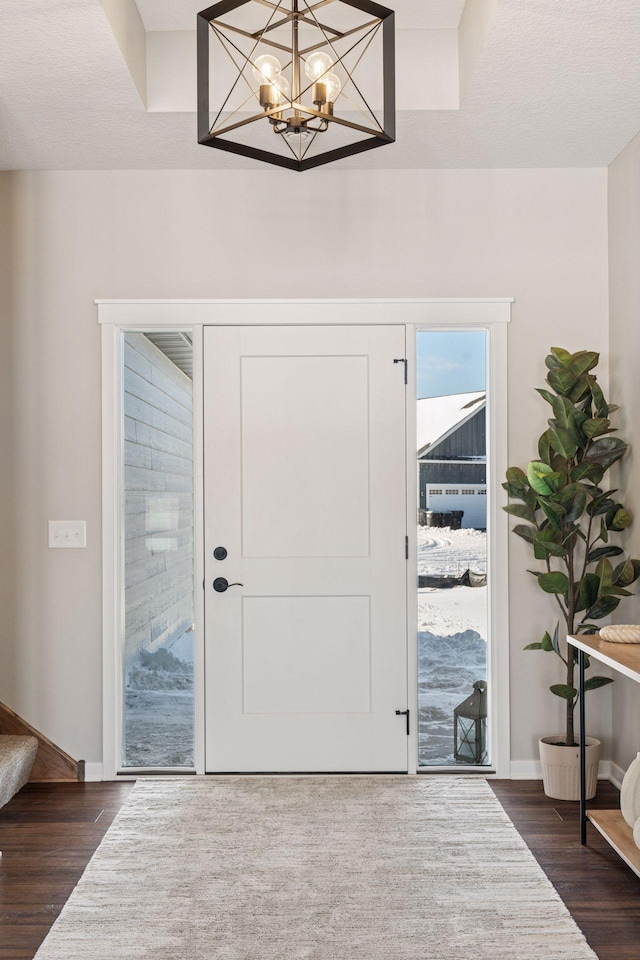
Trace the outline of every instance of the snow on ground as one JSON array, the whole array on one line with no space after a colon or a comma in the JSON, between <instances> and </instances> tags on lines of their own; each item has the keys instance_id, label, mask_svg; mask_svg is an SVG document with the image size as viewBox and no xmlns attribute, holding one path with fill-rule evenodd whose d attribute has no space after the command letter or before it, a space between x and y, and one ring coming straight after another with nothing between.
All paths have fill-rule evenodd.
<instances>
[{"instance_id":1,"label":"snow on ground","mask_svg":"<svg viewBox=\"0 0 640 960\"><path fill-rule=\"evenodd\" d=\"M446 765L454 763L453 724L453 709L470 695L475 681L486 679L487 589L460 586L451 588L426 588L418 591L419 760L422 765ZM458 575L468 568L478 572L486 572L486 533L472 529L456 530L418 527L418 572L422 574Z\"/></svg>"},{"instance_id":2,"label":"snow on ground","mask_svg":"<svg viewBox=\"0 0 640 960\"><path fill-rule=\"evenodd\" d=\"M418 548L418 574L427 575L459 575L469 568L478 573L486 573L487 543L486 531L472 529L453 530L449 528L419 527L417 532Z\"/></svg>"},{"instance_id":3,"label":"snow on ground","mask_svg":"<svg viewBox=\"0 0 640 960\"><path fill-rule=\"evenodd\" d=\"M128 672L125 692L124 741L124 765L130 767L151 767L192 766L194 762L194 695L193 686L194 664L194 632L190 630L166 646L152 652L140 650Z\"/></svg>"}]
</instances>

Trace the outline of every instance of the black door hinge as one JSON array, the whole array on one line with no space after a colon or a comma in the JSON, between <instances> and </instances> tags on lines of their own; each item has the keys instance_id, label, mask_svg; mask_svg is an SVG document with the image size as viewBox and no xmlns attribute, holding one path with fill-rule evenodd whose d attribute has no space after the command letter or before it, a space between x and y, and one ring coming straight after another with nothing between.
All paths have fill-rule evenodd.
<instances>
[{"instance_id":1,"label":"black door hinge","mask_svg":"<svg viewBox=\"0 0 640 960\"><path fill-rule=\"evenodd\" d=\"M408 709L403 711L399 710L395 711L396 716L406 716L406 735L409 736L410 734L410 710Z\"/></svg>"},{"instance_id":2,"label":"black door hinge","mask_svg":"<svg viewBox=\"0 0 640 960\"><path fill-rule=\"evenodd\" d=\"M409 558L409 539L407 535L405 538L405 559L408 560Z\"/></svg>"},{"instance_id":3,"label":"black door hinge","mask_svg":"<svg viewBox=\"0 0 640 960\"><path fill-rule=\"evenodd\" d=\"M408 360L405 358L398 359L394 359L393 362L395 364L404 364L404 382L406 386L408 383Z\"/></svg>"}]
</instances>

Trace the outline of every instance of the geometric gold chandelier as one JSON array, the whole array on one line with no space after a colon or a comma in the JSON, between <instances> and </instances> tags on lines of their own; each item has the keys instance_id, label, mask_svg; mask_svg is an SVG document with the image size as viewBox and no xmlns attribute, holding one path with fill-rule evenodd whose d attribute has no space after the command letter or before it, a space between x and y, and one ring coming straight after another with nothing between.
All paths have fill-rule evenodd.
<instances>
[{"instance_id":1,"label":"geometric gold chandelier","mask_svg":"<svg viewBox=\"0 0 640 960\"><path fill-rule=\"evenodd\" d=\"M298 171L302 171L395 141L395 60L394 11L369 0L222 0L197 14L198 143Z\"/></svg>"}]
</instances>

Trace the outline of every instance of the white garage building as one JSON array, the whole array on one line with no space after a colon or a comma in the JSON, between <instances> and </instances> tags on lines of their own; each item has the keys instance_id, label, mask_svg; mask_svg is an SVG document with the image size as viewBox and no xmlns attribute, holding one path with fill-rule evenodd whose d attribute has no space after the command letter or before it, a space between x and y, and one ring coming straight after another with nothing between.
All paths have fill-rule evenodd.
<instances>
[{"instance_id":1,"label":"white garage building","mask_svg":"<svg viewBox=\"0 0 640 960\"><path fill-rule=\"evenodd\" d=\"M486 529L486 395L483 391L418 400L417 429L417 453L419 476L419 505L421 510L431 511L435 514L462 511L462 528Z\"/></svg>"}]
</instances>

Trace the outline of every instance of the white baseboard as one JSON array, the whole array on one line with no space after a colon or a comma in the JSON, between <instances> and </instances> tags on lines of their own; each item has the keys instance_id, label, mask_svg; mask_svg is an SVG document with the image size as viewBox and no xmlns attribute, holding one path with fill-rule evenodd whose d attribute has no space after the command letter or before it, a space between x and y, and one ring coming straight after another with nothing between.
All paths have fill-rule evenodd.
<instances>
[{"instance_id":1,"label":"white baseboard","mask_svg":"<svg viewBox=\"0 0 640 960\"><path fill-rule=\"evenodd\" d=\"M516 780L538 780L542 779L542 770L540 761L528 760L530 761L511 761L511 779ZM623 776L623 772L610 761L599 761L598 779L611 780L616 786L620 786L616 779L619 770Z\"/></svg>"},{"instance_id":2,"label":"white baseboard","mask_svg":"<svg viewBox=\"0 0 640 960\"><path fill-rule=\"evenodd\" d=\"M85 782L102 782L103 778L103 764L100 762L85 762Z\"/></svg>"},{"instance_id":3,"label":"white baseboard","mask_svg":"<svg viewBox=\"0 0 640 960\"><path fill-rule=\"evenodd\" d=\"M526 761L511 761L510 768L510 779L515 780L542 780L542 771L540 761L530 760ZM620 790L625 771L612 761L601 761L599 765L598 778L609 780ZM85 782L103 782L103 764L99 762L85 762ZM118 780L125 779L118 776ZM134 776L126 779L135 779Z\"/></svg>"},{"instance_id":4,"label":"white baseboard","mask_svg":"<svg viewBox=\"0 0 640 960\"><path fill-rule=\"evenodd\" d=\"M609 778L612 784L613 784L619 789L621 789L622 783L623 778L625 773L624 769L620 767L612 761L610 763L610 773Z\"/></svg>"},{"instance_id":5,"label":"white baseboard","mask_svg":"<svg viewBox=\"0 0 640 960\"><path fill-rule=\"evenodd\" d=\"M528 760L530 761L511 761L511 771L510 775L512 780L537 780L542 779L542 771L540 761Z\"/></svg>"}]
</instances>

